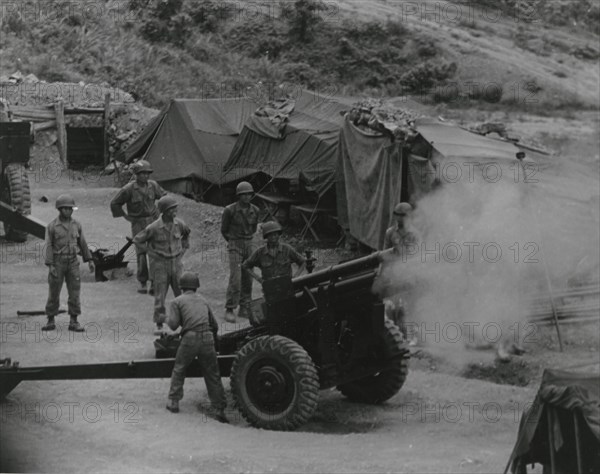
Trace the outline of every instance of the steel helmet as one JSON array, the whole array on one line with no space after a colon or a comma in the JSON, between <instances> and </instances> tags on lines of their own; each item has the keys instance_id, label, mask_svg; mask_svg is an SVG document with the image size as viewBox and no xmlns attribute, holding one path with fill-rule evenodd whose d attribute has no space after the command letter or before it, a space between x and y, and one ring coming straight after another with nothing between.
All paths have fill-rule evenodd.
<instances>
[{"instance_id":1,"label":"steel helmet","mask_svg":"<svg viewBox=\"0 0 600 474\"><path fill-rule=\"evenodd\" d=\"M401 202L395 206L394 211L393 210L394 215L405 215L409 214L412 210L413 209L411 205L409 203L405 202Z\"/></svg>"},{"instance_id":2,"label":"steel helmet","mask_svg":"<svg viewBox=\"0 0 600 474\"><path fill-rule=\"evenodd\" d=\"M153 171L151 165L148 161L144 160L140 160L135 163L135 165L133 168L133 172L136 174L143 172L152 173Z\"/></svg>"},{"instance_id":3,"label":"steel helmet","mask_svg":"<svg viewBox=\"0 0 600 474\"><path fill-rule=\"evenodd\" d=\"M56 208L59 209L65 207L73 208L75 210L78 208L75 206L75 202L72 196L68 194L63 194L58 197L56 201Z\"/></svg>"},{"instance_id":4,"label":"steel helmet","mask_svg":"<svg viewBox=\"0 0 600 474\"><path fill-rule=\"evenodd\" d=\"M184 272L180 278L179 283L180 288L185 289L192 289L197 290L200 286L199 278L196 273L188 272Z\"/></svg>"},{"instance_id":5,"label":"steel helmet","mask_svg":"<svg viewBox=\"0 0 600 474\"><path fill-rule=\"evenodd\" d=\"M244 181L242 181L237 185L236 190L236 195L245 194L254 192L253 186L248 182Z\"/></svg>"},{"instance_id":6,"label":"steel helmet","mask_svg":"<svg viewBox=\"0 0 600 474\"><path fill-rule=\"evenodd\" d=\"M283 231L279 223L272 221L271 221L264 223L262 226L262 230L263 238L265 238L270 234L275 232L279 232Z\"/></svg>"},{"instance_id":7,"label":"steel helmet","mask_svg":"<svg viewBox=\"0 0 600 474\"><path fill-rule=\"evenodd\" d=\"M164 196L158 200L158 208L160 213L163 213L169 209L174 208L172 207L177 207L178 203L175 199L169 196Z\"/></svg>"}]
</instances>

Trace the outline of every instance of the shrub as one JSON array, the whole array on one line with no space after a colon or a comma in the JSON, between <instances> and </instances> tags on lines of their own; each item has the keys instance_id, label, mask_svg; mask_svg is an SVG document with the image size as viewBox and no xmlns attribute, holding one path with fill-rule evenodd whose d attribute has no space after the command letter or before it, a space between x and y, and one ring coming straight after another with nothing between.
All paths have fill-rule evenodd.
<instances>
[{"instance_id":1,"label":"shrub","mask_svg":"<svg viewBox=\"0 0 600 474\"><path fill-rule=\"evenodd\" d=\"M457 65L453 62L449 63L445 62L441 63L425 62L414 67L400 77L400 83L410 92L422 93L423 94L437 84L450 78L456 73Z\"/></svg>"}]
</instances>

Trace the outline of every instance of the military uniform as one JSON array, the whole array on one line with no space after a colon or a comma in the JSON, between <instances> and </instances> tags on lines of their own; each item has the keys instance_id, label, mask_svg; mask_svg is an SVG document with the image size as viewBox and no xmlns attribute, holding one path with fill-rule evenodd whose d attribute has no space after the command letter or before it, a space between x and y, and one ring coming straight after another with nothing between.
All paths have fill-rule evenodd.
<instances>
[{"instance_id":1,"label":"military uniform","mask_svg":"<svg viewBox=\"0 0 600 474\"><path fill-rule=\"evenodd\" d=\"M159 212L154 202L167 194L156 181L149 180L146 186L142 186L135 181L129 183L122 188L112 200L110 204L112 214L115 218L124 216L123 205L127 206L127 214L131 219L131 223L132 237L134 237L159 217ZM137 263L137 279L143 287L149 279L149 273L146 253L142 250L136 247Z\"/></svg>"},{"instance_id":2,"label":"military uniform","mask_svg":"<svg viewBox=\"0 0 600 474\"><path fill-rule=\"evenodd\" d=\"M154 322L162 324L166 320L165 305L165 298L170 285L176 297L182 293L178 282L182 272L182 264L181 259L183 254L189 247L189 239L190 229L183 221L177 218L170 225L164 222L162 217L152 223L134 237L133 242L147 252L150 260L149 276L154 281Z\"/></svg>"},{"instance_id":3,"label":"military uniform","mask_svg":"<svg viewBox=\"0 0 600 474\"><path fill-rule=\"evenodd\" d=\"M243 261L250 257L254 249L252 240L257 228L259 213L259 209L254 205L242 206L239 201L226 207L222 217L221 233L228 242L228 250L230 274L226 297L226 309L232 311L239 305L245 311L249 312L250 308L252 288L252 278L245 272L241 272L241 265Z\"/></svg>"},{"instance_id":4,"label":"military uniform","mask_svg":"<svg viewBox=\"0 0 600 474\"><path fill-rule=\"evenodd\" d=\"M266 244L257 249L241 266L245 269L250 269L258 266L261 270L263 280L281 277L287 277L292 278L292 269L291 264L295 262L298 266L302 266L305 262L304 257L297 252L289 245L284 243L278 242L276 247L271 248Z\"/></svg>"},{"instance_id":5,"label":"military uniform","mask_svg":"<svg viewBox=\"0 0 600 474\"><path fill-rule=\"evenodd\" d=\"M418 239L416 235L413 231L405 229L398 229L397 225L395 225L386 229L384 240L384 249L394 248L394 253L401 255L418 245Z\"/></svg>"},{"instance_id":6,"label":"military uniform","mask_svg":"<svg viewBox=\"0 0 600 474\"><path fill-rule=\"evenodd\" d=\"M405 321L406 313L412 314L414 310L414 302L412 298L402 298L404 293L409 293L408 288L403 288L401 291L392 284L388 284L384 290L383 296L385 301L387 314L400 328L405 337L409 336ZM397 225L389 227L386 231L384 241L384 249L394 249L395 256L405 262L407 257L414 254L419 242L417 235L412 231L405 228L399 229ZM395 259L388 263L393 265Z\"/></svg>"},{"instance_id":7,"label":"military uniform","mask_svg":"<svg viewBox=\"0 0 600 474\"><path fill-rule=\"evenodd\" d=\"M81 224L73 218L65 219L58 217L48 224L46 231L45 254L45 262L47 266L53 265L56 271L55 276L50 271L48 277L49 293L45 311L49 318L54 318L58 313L62 286L65 281L68 292L68 313L75 317L81 314L80 293L81 288L79 263L77 255L79 250L85 262L92 261L92 256L84 237Z\"/></svg>"},{"instance_id":8,"label":"military uniform","mask_svg":"<svg viewBox=\"0 0 600 474\"><path fill-rule=\"evenodd\" d=\"M209 305L201 295L191 291L187 291L174 299L170 305L168 324L173 331L181 326L182 339L177 352L171 379L171 385L168 399L180 401L183 397L183 388L186 370L197 355L212 407L219 412L226 408L226 398L219 371L214 341L218 330L218 325Z\"/></svg>"}]
</instances>

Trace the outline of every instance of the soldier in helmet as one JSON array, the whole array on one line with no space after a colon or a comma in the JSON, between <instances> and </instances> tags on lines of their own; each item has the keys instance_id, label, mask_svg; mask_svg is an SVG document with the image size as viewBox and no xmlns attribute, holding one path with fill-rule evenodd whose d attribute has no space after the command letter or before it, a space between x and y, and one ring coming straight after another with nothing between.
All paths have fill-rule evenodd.
<instances>
[{"instance_id":1,"label":"soldier in helmet","mask_svg":"<svg viewBox=\"0 0 600 474\"><path fill-rule=\"evenodd\" d=\"M288 244L279 242L282 230L281 227L277 222L268 222L262 225L263 238L268 242L266 244L258 248L248 259L243 262L242 267L250 276L262 284L266 281L273 278L286 277L292 280L292 263L296 263L299 266L295 276L299 275L305 267L305 259ZM252 269L258 266L261 270L261 278Z\"/></svg>"},{"instance_id":2,"label":"soldier in helmet","mask_svg":"<svg viewBox=\"0 0 600 474\"><path fill-rule=\"evenodd\" d=\"M396 220L395 224L386 230L384 241L384 249L394 249L393 252L396 257L406 261L407 256L414 255L418 245L419 240L416 234L407 223L413 208L408 202L401 202L396 205L394 209L393 214ZM403 334L407 338L411 336L406 326L405 315L406 311L410 312L411 308L407 308L401 292L390 284L384 284L386 288L383 295L388 317L398 324ZM413 337L410 344L415 346L417 337Z\"/></svg>"},{"instance_id":3,"label":"soldier in helmet","mask_svg":"<svg viewBox=\"0 0 600 474\"><path fill-rule=\"evenodd\" d=\"M48 282L49 286L49 294L45 310L48 320L46 325L41 328L47 331L56 330L55 317L58 313L61 288L65 280L68 292L68 312L70 316L70 322L68 327L70 331L80 332L84 331L77 319L81 313L80 298L80 290L81 286L79 264L77 253L81 253L84 262L88 262L89 270L94 273L94 263L83 233L81 224L72 217L73 210L77 209L74 200L70 195L64 194L57 197L56 206L59 212L59 216L48 224L46 231L45 256L45 263L49 268Z\"/></svg>"},{"instance_id":4,"label":"soldier in helmet","mask_svg":"<svg viewBox=\"0 0 600 474\"><path fill-rule=\"evenodd\" d=\"M158 209L161 214L160 218L153 222L135 236L133 241L141 251L148 254L150 261L150 276L154 283L154 314L153 319L156 324L156 334L161 334L166 317L165 306L165 298L170 285L175 296L179 296L181 292L179 284L182 268L182 256L189 247L189 239L190 229L184 222L176 217L177 211L177 203L175 199L169 196L163 196L158 202Z\"/></svg>"},{"instance_id":5,"label":"soldier in helmet","mask_svg":"<svg viewBox=\"0 0 600 474\"><path fill-rule=\"evenodd\" d=\"M179 280L179 285L183 293L170 302L168 325L174 331L181 327L182 338L177 352L172 374L169 395L169 401L166 408L173 413L177 413L179 409L179 402L183 397L183 388L186 369L197 356L211 403L211 407L217 420L224 423L228 423L225 413L226 403L226 398L220 375L215 348L215 342L217 338L218 324L215 319L211 308L203 296L195 292L201 286L197 275L186 271Z\"/></svg>"},{"instance_id":6,"label":"soldier in helmet","mask_svg":"<svg viewBox=\"0 0 600 474\"><path fill-rule=\"evenodd\" d=\"M250 256L253 250L252 245L252 240L257 229L259 210L256 206L250 203L254 190L250 183L243 181L238 184L236 188L237 202L225 207L222 217L221 232L227 243L230 273L226 297L226 304L225 321L230 322L236 322L234 311L238 305L240 306L239 315L243 317L249 317L252 288L252 279L247 273L241 271L241 263Z\"/></svg>"},{"instance_id":7,"label":"soldier in helmet","mask_svg":"<svg viewBox=\"0 0 600 474\"><path fill-rule=\"evenodd\" d=\"M414 231L413 231L408 227L406 222L412 211L412 206L406 202L401 202L395 206L393 213L396 220L395 224L386 230L384 241L384 249L388 249L393 248L396 254L402 255L419 243L418 240Z\"/></svg>"},{"instance_id":8,"label":"soldier in helmet","mask_svg":"<svg viewBox=\"0 0 600 474\"><path fill-rule=\"evenodd\" d=\"M131 223L132 237L134 237L159 217L159 213L154 202L167 194L157 182L148 178L153 171L149 161L141 160L134 165L135 180L127 184L115 195L110 204L113 217L123 217ZM149 278L147 255L141 250L136 247L137 261L137 278L141 286L138 292L147 294L147 282ZM123 210L123 205L127 206L127 214Z\"/></svg>"}]
</instances>

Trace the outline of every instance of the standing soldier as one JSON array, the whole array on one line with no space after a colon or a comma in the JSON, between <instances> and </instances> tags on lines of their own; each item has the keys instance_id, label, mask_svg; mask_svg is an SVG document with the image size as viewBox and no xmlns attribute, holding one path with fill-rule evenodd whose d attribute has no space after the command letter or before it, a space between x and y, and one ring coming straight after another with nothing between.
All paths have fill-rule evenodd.
<instances>
[{"instance_id":1,"label":"standing soldier","mask_svg":"<svg viewBox=\"0 0 600 474\"><path fill-rule=\"evenodd\" d=\"M304 268L305 264L305 259L289 245L279 241L282 229L280 225L276 222L267 222L262 226L263 237L268 243L258 248L248 259L243 262L242 267L245 272L262 284L270 280L277 278L286 278L290 283L292 279L292 263L296 263L299 268L294 276L298 276ZM261 278L252 269L258 266L261 270Z\"/></svg>"},{"instance_id":2,"label":"standing soldier","mask_svg":"<svg viewBox=\"0 0 600 474\"><path fill-rule=\"evenodd\" d=\"M228 244L228 250L230 273L226 297L226 304L225 321L232 323L236 321L233 311L240 304L239 316L249 318L251 314L250 303L251 305L252 280L249 274L241 271L241 265L244 260L250 257L252 250L252 240L257 228L259 212L258 208L250 202L254 191L252 185L247 182L240 182L236 188L237 202L225 207L222 218L221 232Z\"/></svg>"},{"instance_id":3,"label":"standing soldier","mask_svg":"<svg viewBox=\"0 0 600 474\"><path fill-rule=\"evenodd\" d=\"M59 216L48 224L46 232L45 253L45 263L49 268L48 282L49 286L49 294L45 310L48 320L46 325L41 328L47 331L56 330L55 317L58 312L63 281L66 281L68 293L68 312L70 316L69 331L84 332L76 318L81 314L80 297L80 290L81 286L79 264L77 252L80 251L84 262L88 262L89 270L94 273L94 265L92 257L83 234L81 224L70 216L76 208L74 200L70 195L64 194L57 197L56 206L59 212Z\"/></svg>"},{"instance_id":4,"label":"standing soldier","mask_svg":"<svg viewBox=\"0 0 600 474\"><path fill-rule=\"evenodd\" d=\"M172 373L168 404L166 408L173 413L179 412L179 402L183 397L183 389L186 369L197 356L211 403L211 408L219 422L228 423L225 413L226 403L226 398L220 375L215 347L215 342L217 338L218 326L208 302L201 295L196 292L200 285L198 276L187 271L181 277L179 285L183 293L175 298L170 305L168 325L174 331L181 327L181 342L178 348Z\"/></svg>"},{"instance_id":5,"label":"standing soldier","mask_svg":"<svg viewBox=\"0 0 600 474\"><path fill-rule=\"evenodd\" d=\"M397 222L386 230L384 241L384 249L394 249L393 252L396 258L392 260L392 262L400 258L404 261L406 261L407 256L414 255L418 244L418 239L415 233L406 222L412 211L412 206L406 202L400 202L395 207L393 213ZM386 311L391 319L398 325L406 338L409 337L408 330L405 319L407 309L411 312L401 296L403 292L398 292L398 288L388 287L384 292ZM416 334L411 341L409 345L416 345Z\"/></svg>"},{"instance_id":6,"label":"standing soldier","mask_svg":"<svg viewBox=\"0 0 600 474\"><path fill-rule=\"evenodd\" d=\"M242 269L262 285L265 301L269 306L277 305L279 301L286 300L293 293L292 282L292 262L299 266L294 276L300 275L306 262L303 256L294 250L291 245L279 242L281 235L281 226L276 222L267 222L262 226L263 238L268 242L254 251L250 257L242 263ZM257 319L254 315L250 315L250 324L255 325L264 322L263 318ZM254 266L260 268L261 272L260 278L253 270Z\"/></svg>"},{"instance_id":7,"label":"standing soldier","mask_svg":"<svg viewBox=\"0 0 600 474\"><path fill-rule=\"evenodd\" d=\"M133 241L144 253L148 253L150 261L150 277L154 283L154 311L153 320L156 325L155 334L161 334L163 330L163 324L166 320L165 303L166 295L170 285L176 298L181 294L179 283L182 270L182 256L189 247L189 239L190 229L184 222L176 217L177 209L177 202L171 196L164 196L158 202L158 209L161 214L160 218L153 222L135 236Z\"/></svg>"},{"instance_id":8,"label":"standing soldier","mask_svg":"<svg viewBox=\"0 0 600 474\"><path fill-rule=\"evenodd\" d=\"M395 206L393 213L396 219L396 224L390 227L386 231L384 241L384 249L394 248L394 253L396 253L400 256L406 257L406 252L411 250L419 243L415 233L407 226L406 221L407 217L409 217L412 211L412 207L409 203L401 202Z\"/></svg>"},{"instance_id":9,"label":"standing soldier","mask_svg":"<svg viewBox=\"0 0 600 474\"><path fill-rule=\"evenodd\" d=\"M113 217L123 217L131 223L132 237L134 237L159 217L159 213L154 202L167 194L157 182L148 178L153 171L149 162L141 159L134 165L135 180L125 185L111 201L110 206ZM137 278L141 286L138 292L143 294L147 293L147 282L149 278L147 255L140 249L136 247L137 261ZM122 210L125 203L127 207L127 214ZM151 282L150 294L153 291Z\"/></svg>"}]
</instances>

